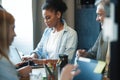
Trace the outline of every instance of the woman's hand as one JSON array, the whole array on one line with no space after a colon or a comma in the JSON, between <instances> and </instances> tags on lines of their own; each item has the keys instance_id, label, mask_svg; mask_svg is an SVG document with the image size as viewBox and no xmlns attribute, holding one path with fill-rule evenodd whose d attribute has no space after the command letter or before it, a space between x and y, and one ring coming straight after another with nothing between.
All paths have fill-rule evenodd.
<instances>
[{"instance_id":1,"label":"woman's hand","mask_svg":"<svg viewBox=\"0 0 120 80\"><path fill-rule=\"evenodd\" d=\"M80 70L76 68L79 66L76 65L68 64L64 67L63 68L61 74L61 80L72 80L74 76L80 73Z\"/></svg>"},{"instance_id":2,"label":"woman's hand","mask_svg":"<svg viewBox=\"0 0 120 80\"><path fill-rule=\"evenodd\" d=\"M34 59L38 59L38 57L36 53L31 54L33 55L27 56L23 56L22 59L24 61L26 61Z\"/></svg>"},{"instance_id":3,"label":"woman's hand","mask_svg":"<svg viewBox=\"0 0 120 80\"><path fill-rule=\"evenodd\" d=\"M26 66L24 67L23 67L17 70L21 78L24 78L29 77L29 73L33 72L32 71L32 68L30 66Z\"/></svg>"}]
</instances>

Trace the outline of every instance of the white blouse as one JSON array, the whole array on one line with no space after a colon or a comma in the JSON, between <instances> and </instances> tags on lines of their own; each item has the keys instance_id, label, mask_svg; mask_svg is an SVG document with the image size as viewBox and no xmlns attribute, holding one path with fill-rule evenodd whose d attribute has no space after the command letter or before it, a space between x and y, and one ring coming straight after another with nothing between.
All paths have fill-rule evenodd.
<instances>
[{"instance_id":1,"label":"white blouse","mask_svg":"<svg viewBox=\"0 0 120 80\"><path fill-rule=\"evenodd\" d=\"M59 40L62 35L63 30L62 30L58 32L57 31L55 32L52 31L50 34L50 36L47 43L47 49L46 49L48 53L50 59L51 58L53 59L57 57L55 56L59 54L54 53L56 52L57 45Z\"/></svg>"}]
</instances>

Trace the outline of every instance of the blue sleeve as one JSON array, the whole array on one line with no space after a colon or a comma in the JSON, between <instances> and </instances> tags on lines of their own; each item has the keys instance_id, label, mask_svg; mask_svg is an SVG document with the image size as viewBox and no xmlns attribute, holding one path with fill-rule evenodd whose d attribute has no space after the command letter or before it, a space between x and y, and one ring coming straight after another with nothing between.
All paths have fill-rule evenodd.
<instances>
[{"instance_id":1,"label":"blue sleeve","mask_svg":"<svg viewBox=\"0 0 120 80\"><path fill-rule=\"evenodd\" d=\"M69 62L70 61L71 61L75 53L77 47L78 39L76 31L73 31L69 33L67 37L66 49L64 53L68 55Z\"/></svg>"},{"instance_id":2,"label":"blue sleeve","mask_svg":"<svg viewBox=\"0 0 120 80\"><path fill-rule=\"evenodd\" d=\"M44 32L40 41L35 49L32 53L36 53L37 54L39 59L43 58L42 57L44 45L45 42L43 41L45 41L48 29L47 27Z\"/></svg>"}]
</instances>

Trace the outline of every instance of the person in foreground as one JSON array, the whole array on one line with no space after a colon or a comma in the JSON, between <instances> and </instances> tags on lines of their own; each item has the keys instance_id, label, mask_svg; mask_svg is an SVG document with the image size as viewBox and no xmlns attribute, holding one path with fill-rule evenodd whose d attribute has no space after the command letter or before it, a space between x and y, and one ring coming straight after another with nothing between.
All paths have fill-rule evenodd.
<instances>
[{"instance_id":1,"label":"person in foreground","mask_svg":"<svg viewBox=\"0 0 120 80\"><path fill-rule=\"evenodd\" d=\"M26 60L31 58L48 59L57 59L59 58L59 54L64 54L68 55L68 59L71 60L73 58L73 54L75 53L77 45L77 34L75 30L69 27L63 18L63 14L67 9L67 7L65 3L61 0L46 0L44 4L42 6L42 15L44 19L44 23L46 24L47 28L46 28L40 41L35 50L31 53L30 57L23 57L23 60Z\"/></svg>"},{"instance_id":2,"label":"person in foreground","mask_svg":"<svg viewBox=\"0 0 120 80\"><path fill-rule=\"evenodd\" d=\"M76 55L76 57L81 57L79 56L84 57L86 57L98 60L106 61L107 65L106 66L107 68L109 64L109 60L110 60L108 57L110 53L109 52L109 48L108 44L109 44L108 40L104 41L106 40L103 40L103 23L104 25L103 21L104 23L105 13L105 4L104 0L97 0L100 1L95 3L97 7L97 8L96 12L97 16L96 20L100 22L101 26L101 30L97 39L95 43L92 48L91 48L87 51L83 49L81 49L77 50ZM107 76L107 77L110 75L107 74L106 73L107 72L108 74L108 68L107 71L105 69L105 73Z\"/></svg>"},{"instance_id":3,"label":"person in foreground","mask_svg":"<svg viewBox=\"0 0 120 80\"><path fill-rule=\"evenodd\" d=\"M9 54L9 47L11 44L13 40L16 35L14 30L15 26L15 20L13 16L8 12L5 10L1 8L0 9L0 80L12 80L10 79L15 80L19 80L19 77L24 77L29 76L29 72L31 72L31 68L30 66L26 66L21 68L17 70L15 69L15 65L13 65L8 56Z\"/></svg>"},{"instance_id":4,"label":"person in foreground","mask_svg":"<svg viewBox=\"0 0 120 80\"><path fill-rule=\"evenodd\" d=\"M61 77L60 80L72 80L74 76L78 75L80 72L80 70L76 68L79 66L76 65L68 64L64 67L63 68L61 73Z\"/></svg>"}]
</instances>

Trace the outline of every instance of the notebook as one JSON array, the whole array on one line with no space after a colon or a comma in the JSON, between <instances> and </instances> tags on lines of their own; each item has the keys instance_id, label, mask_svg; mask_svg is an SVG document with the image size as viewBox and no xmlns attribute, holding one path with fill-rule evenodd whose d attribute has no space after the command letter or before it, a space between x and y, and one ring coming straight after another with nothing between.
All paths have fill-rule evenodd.
<instances>
[{"instance_id":1,"label":"notebook","mask_svg":"<svg viewBox=\"0 0 120 80\"><path fill-rule=\"evenodd\" d=\"M78 63L78 68L80 69L80 73L76 76L75 76L73 80L102 80L102 73L105 67L106 63L103 61L99 61L87 58L81 57L80 58L76 60L77 65Z\"/></svg>"}]
</instances>

